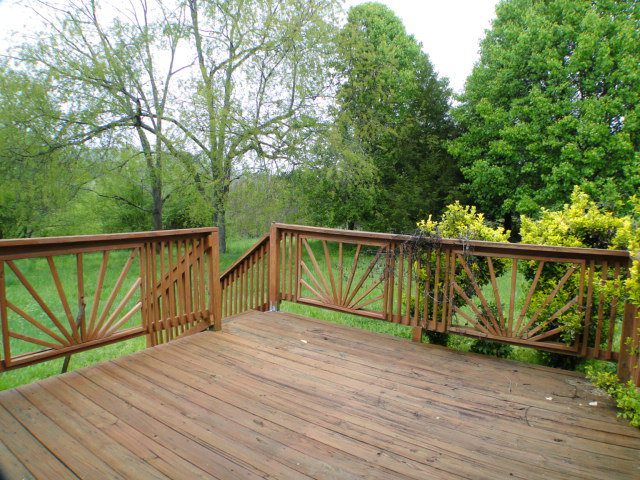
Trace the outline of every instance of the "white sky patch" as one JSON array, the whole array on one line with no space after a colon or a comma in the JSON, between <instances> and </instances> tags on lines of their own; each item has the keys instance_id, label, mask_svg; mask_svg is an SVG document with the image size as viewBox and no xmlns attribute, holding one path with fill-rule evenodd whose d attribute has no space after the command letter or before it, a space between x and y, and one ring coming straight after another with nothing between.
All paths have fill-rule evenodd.
<instances>
[{"instance_id":1,"label":"white sky patch","mask_svg":"<svg viewBox=\"0 0 640 480\"><path fill-rule=\"evenodd\" d=\"M409 33L422 43L423 49L427 52L439 75L448 77L452 88L458 93L462 92L465 81L478 57L479 43L495 15L495 6L499 0L377 0L387 5L401 18ZM24 35L31 36L35 34L41 23L36 14L15 0L0 0L0 54L5 53L9 47ZM365 3L364 0L345 0L346 8L356 4ZM113 3L127 4L126 0L113 0Z\"/></svg>"},{"instance_id":2,"label":"white sky patch","mask_svg":"<svg viewBox=\"0 0 640 480\"><path fill-rule=\"evenodd\" d=\"M438 74L449 78L451 87L458 93L462 92L465 81L479 57L479 48L480 42L495 16L495 7L499 0L375 0L390 7L402 20L409 34L414 35L416 39L422 43L423 49L429 56ZM346 7L367 2L364 0L346 0Z\"/></svg>"}]
</instances>

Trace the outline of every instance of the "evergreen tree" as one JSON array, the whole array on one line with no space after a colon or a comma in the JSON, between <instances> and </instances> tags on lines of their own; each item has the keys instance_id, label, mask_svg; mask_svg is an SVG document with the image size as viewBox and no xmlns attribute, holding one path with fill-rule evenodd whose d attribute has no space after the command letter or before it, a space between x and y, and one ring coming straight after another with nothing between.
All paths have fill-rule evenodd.
<instances>
[{"instance_id":1,"label":"evergreen tree","mask_svg":"<svg viewBox=\"0 0 640 480\"><path fill-rule=\"evenodd\" d=\"M400 19L386 6L376 3L367 3L351 8L348 13L348 20L338 36L339 71L345 75L337 94L336 132L342 137L332 144L343 167L336 167L334 193L344 192L344 173L354 169L364 172L357 180L358 188L367 194L367 201L347 195L335 195L342 205L340 219L368 229L399 231L413 230L418 219L430 213L439 213L454 195L458 178L457 169L443 146L443 141L452 137L453 127L449 117L449 91L446 79L439 79L421 45L415 38L407 33ZM370 179L375 187L371 197L370 186L361 185L363 179ZM359 208L348 208L348 202L357 202ZM344 218L347 211L351 218Z\"/></svg>"}]
</instances>

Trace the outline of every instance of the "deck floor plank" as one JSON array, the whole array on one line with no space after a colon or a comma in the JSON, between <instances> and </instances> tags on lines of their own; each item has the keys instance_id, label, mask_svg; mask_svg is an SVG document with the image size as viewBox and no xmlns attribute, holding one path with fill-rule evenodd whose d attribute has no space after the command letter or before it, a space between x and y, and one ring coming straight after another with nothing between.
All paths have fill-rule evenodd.
<instances>
[{"instance_id":1,"label":"deck floor plank","mask_svg":"<svg viewBox=\"0 0 640 480\"><path fill-rule=\"evenodd\" d=\"M369 421L376 421L376 418L386 418L390 424L400 423L409 429L413 429L413 435L424 435L425 430L429 436L436 431L441 432L438 437L446 437L458 444L466 445L471 450L482 444L481 450L488 445L487 439L495 430L490 422L482 432L477 417L460 425L454 425L455 418L438 417L437 413L425 413L419 399L403 396L395 389L383 390L376 384L358 382L351 379L345 380L340 374L328 375L319 368L310 373L286 362L278 361L275 355L261 359L262 363L254 367L265 373L263 380L271 378L276 384L294 383L298 390L309 391L321 385L328 392L339 390L342 398L347 398L348 402L342 406L349 409L352 413L369 412ZM538 461L547 464L556 462L560 466L566 465L568 458L557 455L561 446L554 442L543 445L533 445L522 437L505 430L491 444L492 455L497 450L516 459L525 456L531 456L530 461ZM224 350L219 348L215 356L225 356L235 361L251 363L257 354L253 352L235 353L231 350ZM599 460L611 462L609 458L590 451L591 455L585 460L597 467ZM575 466L583 478L589 478L591 465ZM572 448L566 448L568 455L572 454ZM268 365L269 359L273 361L273 368ZM494 419L499 419L498 413ZM327 402L331 405L332 399Z\"/></svg>"},{"instance_id":2,"label":"deck floor plank","mask_svg":"<svg viewBox=\"0 0 640 480\"><path fill-rule=\"evenodd\" d=\"M640 479L640 431L617 419L612 402L595 391L580 374L448 350L280 312L250 312L225 320L222 332L204 332L122 358L0 393L0 465L9 478L212 478L417 479L426 478L617 479ZM587 405L597 399L598 407Z\"/></svg>"},{"instance_id":3,"label":"deck floor plank","mask_svg":"<svg viewBox=\"0 0 640 480\"><path fill-rule=\"evenodd\" d=\"M523 420L525 410L529 424L535 423L537 416L531 413L531 408L545 419L564 423L568 426L580 425L580 433L585 434L590 433L596 436L597 446L596 451L601 451L603 443L621 444L634 450L640 448L640 439L633 431L631 436L626 434L628 429L620 429L620 422L614 417L605 419L592 413L594 409L588 406L588 402L597 398L586 396L581 409L573 408L580 405L574 400L568 409L565 399L576 395L576 385L571 385L571 395L560 396L560 401L565 403L565 407L555 408L560 387L552 384L525 397L512 394L504 395L497 388L477 387L463 384L459 382L453 386L446 376L440 382L432 370L428 370L426 376L421 373L422 366L417 364L421 359L417 356L413 362L409 358L389 360L392 356L388 353L377 355L373 352L364 357L361 352L364 347L356 349L341 345L337 362L332 359L336 352L335 341L330 348L318 347L313 342L302 345L299 339L291 338L287 344L295 348L295 360L314 358L315 362L308 364L314 368L336 365L341 373L346 366L353 379L374 375L379 386L385 379L392 383L390 388L397 389L396 385L409 388L411 397L433 393L438 394L437 405L442 407L446 405L472 409L477 413L484 412L502 418L508 417ZM259 335L263 345L270 340L277 345L285 344L282 336L276 337L266 332L271 326L264 326ZM510 380L508 371L503 371L501 388L505 391L513 385L517 386L517 382ZM247 330L243 327L235 327L243 329L243 336L256 336L253 332ZM242 336L225 337L234 341L243 341ZM375 364L365 363L372 358L378 359ZM555 402L546 401L547 396L554 398ZM548 440L557 442L557 435ZM583 381L582 385L590 389L589 385ZM608 431L612 435L604 435Z\"/></svg>"}]
</instances>

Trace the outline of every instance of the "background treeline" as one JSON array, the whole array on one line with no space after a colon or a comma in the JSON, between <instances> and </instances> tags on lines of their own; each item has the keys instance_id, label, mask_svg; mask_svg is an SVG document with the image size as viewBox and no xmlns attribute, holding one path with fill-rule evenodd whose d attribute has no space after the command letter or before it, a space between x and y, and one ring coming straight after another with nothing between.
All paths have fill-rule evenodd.
<instances>
[{"instance_id":1,"label":"background treeline","mask_svg":"<svg viewBox=\"0 0 640 480\"><path fill-rule=\"evenodd\" d=\"M412 232L420 220L439 215L455 200L478 206L490 222L508 228L518 240L521 214L535 218L568 202L576 184L603 209L625 216L640 185L640 119L637 109L640 92L640 4L630 0L504 0L497 5L497 15L480 46L480 58L459 97L454 97L445 78L438 76L425 51L390 9L376 2L359 5L345 13L337 0L136 0L119 5L91 0L66 0L32 6L43 22L39 29L0 59L0 238L218 225L224 238L250 237L265 233L271 220L396 232Z\"/></svg>"}]
</instances>

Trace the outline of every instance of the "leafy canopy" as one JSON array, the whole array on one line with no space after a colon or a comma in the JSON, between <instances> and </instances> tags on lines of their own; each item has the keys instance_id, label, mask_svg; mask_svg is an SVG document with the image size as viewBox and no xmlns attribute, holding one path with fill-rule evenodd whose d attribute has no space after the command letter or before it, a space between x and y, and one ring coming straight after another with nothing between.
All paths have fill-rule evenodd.
<instances>
[{"instance_id":1,"label":"leafy canopy","mask_svg":"<svg viewBox=\"0 0 640 480\"><path fill-rule=\"evenodd\" d=\"M505 0L498 5L496 18L481 45L481 59L466 82L466 90L454 115L465 132L449 145L449 151L461 160L469 191L475 204L492 218L507 218L516 213L534 214L540 207L557 208L567 201L574 185L580 185L597 200L615 208L622 206L628 196L640 187L640 120L637 107L640 100L640 31L640 8L636 2L611 0Z\"/></svg>"},{"instance_id":2,"label":"leafy canopy","mask_svg":"<svg viewBox=\"0 0 640 480\"><path fill-rule=\"evenodd\" d=\"M359 183L358 188L366 197L364 202L352 197L346 200L359 208L349 208L351 217L347 222L371 229L400 231L414 228L415 221L426 212L441 212L456 180L456 171L442 145L443 140L451 137L453 129L448 115L449 105L449 91L446 80L438 78L429 59L413 36L408 35L400 19L386 6L376 3L367 3L350 8L347 21L337 38L338 63L337 67L343 78L337 92L336 133L342 138L332 142L335 161L346 166L337 170L337 180L344 183L339 173L358 170L363 172L358 181L370 179L375 188L373 198L368 197L369 192ZM330 183L326 186L340 197L341 185Z\"/></svg>"}]
</instances>

